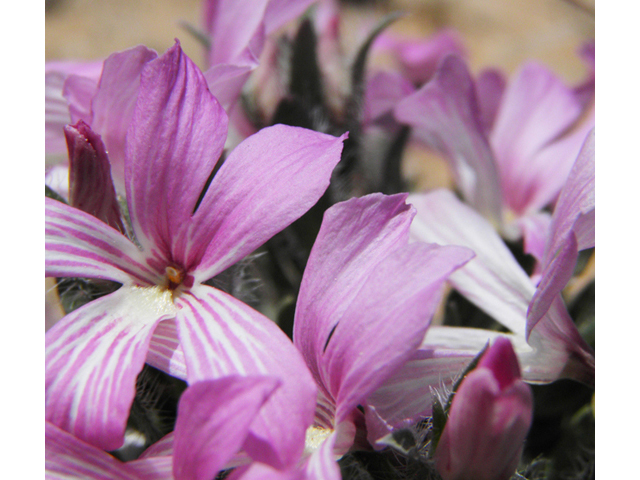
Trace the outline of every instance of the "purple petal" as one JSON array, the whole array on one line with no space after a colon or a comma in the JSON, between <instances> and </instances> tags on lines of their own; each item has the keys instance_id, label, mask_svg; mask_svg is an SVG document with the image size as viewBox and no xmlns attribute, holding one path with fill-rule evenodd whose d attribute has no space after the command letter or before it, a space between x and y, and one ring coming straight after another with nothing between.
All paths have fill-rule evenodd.
<instances>
[{"instance_id":1,"label":"purple petal","mask_svg":"<svg viewBox=\"0 0 640 480\"><path fill-rule=\"evenodd\" d=\"M358 293L359 289L382 258L392 251L407 243L409 226L414 215L413 209L405 204L406 194L400 194L387 197L381 194L374 194L340 203L325 212L324 219L307 263L297 302L293 332L294 343L301 351L317 382L322 384L317 359L321 358L326 340L336 323L336 318L341 316Z\"/></svg>"},{"instance_id":2,"label":"purple petal","mask_svg":"<svg viewBox=\"0 0 640 480\"><path fill-rule=\"evenodd\" d=\"M92 114L91 125L92 129L100 134L108 150L111 163L111 171L117 191L124 193L125 189L124 177L125 173L124 159L125 155L125 139L133 114L139 89L141 72L146 64L157 57L156 52L141 45L125 51L113 54L105 60L102 75L96 92L91 104Z\"/></svg>"},{"instance_id":3,"label":"purple petal","mask_svg":"<svg viewBox=\"0 0 640 480\"><path fill-rule=\"evenodd\" d=\"M90 119L90 102L95 92L102 68L102 60L95 62L70 62L66 61L50 62L45 63L45 149L47 154L66 154L66 143L64 137L63 128L66 124L73 123L71 116L86 115L81 118Z\"/></svg>"},{"instance_id":4,"label":"purple petal","mask_svg":"<svg viewBox=\"0 0 640 480\"><path fill-rule=\"evenodd\" d=\"M115 450L122 445L126 423L135 392L136 377L144 364L149 342L155 326L159 321L176 314L169 291L162 292L157 288L123 287L118 291L94 301L66 316L46 333L46 419L84 440L105 450Z\"/></svg>"},{"instance_id":5,"label":"purple petal","mask_svg":"<svg viewBox=\"0 0 640 480\"><path fill-rule=\"evenodd\" d=\"M280 468L294 464L302 452L306 428L311 424L315 408L316 388L300 354L276 324L236 299L218 290L204 286L196 286L186 295L176 299L179 307L178 324L180 338L185 354L189 383L218 378L231 374L275 376L282 381L282 387L274 393L252 424L245 448L248 454L254 459Z\"/></svg>"},{"instance_id":6,"label":"purple petal","mask_svg":"<svg viewBox=\"0 0 640 480\"><path fill-rule=\"evenodd\" d=\"M546 212L540 212L521 217L517 221L518 228L522 231L524 243L524 252L533 256L539 263L543 261L544 251L548 236L551 223L551 216Z\"/></svg>"},{"instance_id":7,"label":"purple petal","mask_svg":"<svg viewBox=\"0 0 640 480\"><path fill-rule=\"evenodd\" d=\"M48 154L59 154L61 155L66 153L66 144L63 129L65 125L71 123L68 104L62 93L65 77L62 73L53 71L45 74L45 152Z\"/></svg>"},{"instance_id":8,"label":"purple petal","mask_svg":"<svg viewBox=\"0 0 640 480\"><path fill-rule=\"evenodd\" d=\"M498 165L505 203L515 212L521 214L525 212L529 206L529 199L532 195L531 191L536 188L536 176L532 179L530 172L530 163L533 156L562 133L576 121L582 109L578 100L571 90L567 87L551 72L544 67L531 63L523 67L514 80L510 82L504 94L491 137L491 143Z\"/></svg>"},{"instance_id":9,"label":"purple petal","mask_svg":"<svg viewBox=\"0 0 640 480\"><path fill-rule=\"evenodd\" d=\"M372 444L392 431L392 427L399 427L406 423L413 424L421 418L431 415L431 408L435 389L451 389L455 380L469 363L488 342L500 336L508 336L516 347L518 355L526 356L533 350L522 337L481 329L454 327L431 326L428 331L420 347L402 367L397 371L379 388L367 398L367 408L366 415L368 438Z\"/></svg>"},{"instance_id":10,"label":"purple petal","mask_svg":"<svg viewBox=\"0 0 640 480\"><path fill-rule=\"evenodd\" d=\"M443 61L433 79L414 94L401 101L396 108L395 113L397 120L414 127L414 133L429 145L445 154L451 163L456 176L458 185L467 201L486 217L498 224L501 218L501 194L499 178L492 152L484 132L475 91L475 86L463 61L452 54Z\"/></svg>"},{"instance_id":11,"label":"purple petal","mask_svg":"<svg viewBox=\"0 0 640 480\"><path fill-rule=\"evenodd\" d=\"M68 108L71 118L70 123L77 123L80 119L90 123L92 118L91 105L92 100L98 88L98 78L89 78L79 75L69 75L64 82L63 95L68 104Z\"/></svg>"},{"instance_id":12,"label":"purple petal","mask_svg":"<svg viewBox=\"0 0 640 480\"><path fill-rule=\"evenodd\" d=\"M75 478L83 478L99 480L141 480L146 477L136 474L136 470L129 465L121 462L104 451L86 443L49 422L46 422L45 431L45 471L47 479L52 480Z\"/></svg>"},{"instance_id":13,"label":"purple petal","mask_svg":"<svg viewBox=\"0 0 640 480\"><path fill-rule=\"evenodd\" d=\"M392 112L398 102L415 91L415 88L412 83L400 74L393 72L377 72L367 83L363 110L366 124L377 120L381 117Z\"/></svg>"},{"instance_id":14,"label":"purple petal","mask_svg":"<svg viewBox=\"0 0 640 480\"><path fill-rule=\"evenodd\" d=\"M172 431L150 446L140 455L140 459L155 457L173 457L173 446L175 434L175 431Z\"/></svg>"},{"instance_id":15,"label":"purple petal","mask_svg":"<svg viewBox=\"0 0 640 480\"><path fill-rule=\"evenodd\" d=\"M472 209L456 199L450 191L440 190L426 194L409 196L409 201L415 205L418 213L411 227L412 235L418 240L437 243L443 245L460 245L468 247L476 253L476 257L450 277L450 283L467 298L516 334L524 336L526 311L535 290L534 286L490 223Z\"/></svg>"},{"instance_id":16,"label":"purple petal","mask_svg":"<svg viewBox=\"0 0 640 480\"><path fill-rule=\"evenodd\" d=\"M174 453L174 475L176 479L209 480L215 476L241 447L256 414L280 383L277 379L265 377L243 377L234 376L194 383L183 393L180 399L175 430Z\"/></svg>"},{"instance_id":17,"label":"purple petal","mask_svg":"<svg viewBox=\"0 0 640 480\"><path fill-rule=\"evenodd\" d=\"M454 247L444 247L415 243L393 253L378 265L342 317L336 318L338 324L323 356L325 383L337 400L336 423L344 420L346 415L387 379L391 373L404 363L421 342L432 315L440 299L441 289L445 280L452 271L469 260L472 255L468 250ZM393 321L398 318L402 318L401 324Z\"/></svg>"},{"instance_id":18,"label":"purple petal","mask_svg":"<svg viewBox=\"0 0 640 480\"><path fill-rule=\"evenodd\" d=\"M110 165L104 144L99 136L92 131L86 123L80 120L76 126L67 125L64 130L68 146L70 163L69 184L69 198L72 206L92 215L121 232L125 231L121 218L120 210L110 171Z\"/></svg>"},{"instance_id":19,"label":"purple petal","mask_svg":"<svg viewBox=\"0 0 640 480\"><path fill-rule=\"evenodd\" d=\"M237 64L245 64L254 62L261 53L261 48L253 49L251 48L258 39L264 36L264 18L269 0L207 0L204 6L205 30L209 36L211 46L209 51L208 58L209 65L232 63Z\"/></svg>"},{"instance_id":20,"label":"purple petal","mask_svg":"<svg viewBox=\"0 0 640 480\"><path fill-rule=\"evenodd\" d=\"M194 223L190 220L201 192L221 153L226 139L228 121L225 112L208 90L204 76L177 44L160 57L148 63L142 73L138 98L127 138L126 167L127 199L136 236L142 245L153 252L162 261L175 263L187 272L195 266L209 243L210 230L194 228Z\"/></svg>"},{"instance_id":21,"label":"purple petal","mask_svg":"<svg viewBox=\"0 0 640 480\"><path fill-rule=\"evenodd\" d=\"M328 210L305 271L294 324L294 339L324 388L336 402L336 424L346 419L347 415L385 380L387 376L402 364L421 341L439 297L444 280L455 269L470 259L473 253L465 249L439 247L434 245L418 244L407 245L407 227L413 213L404 203L404 194L391 197L376 194L341 203ZM402 324L392 321L402 316ZM329 251L334 256L328 261Z\"/></svg>"},{"instance_id":22,"label":"purple petal","mask_svg":"<svg viewBox=\"0 0 640 480\"><path fill-rule=\"evenodd\" d=\"M305 466L305 479L312 480L341 480L341 476L340 469L336 461L334 451L334 447L336 443L337 435L334 431L322 444L307 460Z\"/></svg>"},{"instance_id":23,"label":"purple petal","mask_svg":"<svg viewBox=\"0 0 640 480\"><path fill-rule=\"evenodd\" d=\"M265 27L265 31L267 35L272 33L288 22L301 15L311 5L318 0L270 0L266 9L264 17Z\"/></svg>"},{"instance_id":24,"label":"purple petal","mask_svg":"<svg viewBox=\"0 0 640 480\"><path fill-rule=\"evenodd\" d=\"M421 85L430 80L433 76L443 58L451 54L463 57L466 55L466 50L459 34L453 30L445 30L433 36L421 39L409 40L397 40L389 42L392 48L396 51L404 73L407 78L416 85Z\"/></svg>"},{"instance_id":25,"label":"purple petal","mask_svg":"<svg viewBox=\"0 0 640 480\"><path fill-rule=\"evenodd\" d=\"M195 275L196 282L207 280L250 253L302 215L318 201L328 186L332 170L340 159L342 143L346 136L336 137L301 128L280 125L276 125L262 130L245 140L233 150L213 179L194 218L194 227L205 231L211 240L201 265Z\"/></svg>"},{"instance_id":26,"label":"purple petal","mask_svg":"<svg viewBox=\"0 0 640 480\"><path fill-rule=\"evenodd\" d=\"M495 120L506 86L506 78L500 71L493 69L486 69L479 74L476 83L476 90L482 125L483 125L486 133L492 130Z\"/></svg>"},{"instance_id":27,"label":"purple petal","mask_svg":"<svg viewBox=\"0 0 640 480\"><path fill-rule=\"evenodd\" d=\"M247 65L216 64L204 73L209 89L226 111L229 111L236 102L241 92L243 87L250 75L258 63Z\"/></svg>"},{"instance_id":28,"label":"purple petal","mask_svg":"<svg viewBox=\"0 0 640 480\"><path fill-rule=\"evenodd\" d=\"M128 468L136 472L143 480L174 480L172 469L173 465L173 458L170 456L162 456L164 457L143 458L128 462L126 464Z\"/></svg>"},{"instance_id":29,"label":"purple petal","mask_svg":"<svg viewBox=\"0 0 640 480\"><path fill-rule=\"evenodd\" d=\"M593 351L582 338L568 312L560 295L556 295L547 311L530 332L527 342L535 348L535 362L528 376L532 381L547 382L560 378L572 378L590 386L594 386L595 376L595 361Z\"/></svg>"},{"instance_id":30,"label":"purple petal","mask_svg":"<svg viewBox=\"0 0 640 480\"><path fill-rule=\"evenodd\" d=\"M594 247L595 241L594 233L595 197L595 133L592 131L585 141L560 195L554 211L549 239L544 256L542 278L529 308L527 319L527 334L531 331L549 307L555 296L559 294L573 274L579 249Z\"/></svg>"},{"instance_id":31,"label":"purple petal","mask_svg":"<svg viewBox=\"0 0 640 480\"><path fill-rule=\"evenodd\" d=\"M522 196L526 201L528 211L538 211L553 202L566 181L575 159L578 155L588 133L593 127L595 123L595 111L592 111L584 121L570 133L547 146L530 159L528 166L526 192L523 191Z\"/></svg>"},{"instance_id":32,"label":"purple petal","mask_svg":"<svg viewBox=\"0 0 640 480\"><path fill-rule=\"evenodd\" d=\"M52 199L45 198L46 212L45 249L45 275L52 277L85 277L111 280L125 284L137 283L143 285L156 284L160 282L158 274L146 265L142 254L132 242L119 232L91 215Z\"/></svg>"}]
</instances>

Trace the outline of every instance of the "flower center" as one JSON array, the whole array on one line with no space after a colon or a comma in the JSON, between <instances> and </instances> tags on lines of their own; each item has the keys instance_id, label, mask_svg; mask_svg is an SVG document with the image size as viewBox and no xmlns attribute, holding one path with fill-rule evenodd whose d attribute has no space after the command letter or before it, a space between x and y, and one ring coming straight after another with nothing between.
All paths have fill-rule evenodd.
<instances>
[{"instance_id":1,"label":"flower center","mask_svg":"<svg viewBox=\"0 0 640 480\"><path fill-rule=\"evenodd\" d=\"M168 289L173 290L177 288L184 280L185 272L178 267L170 266L166 266L165 270L168 280Z\"/></svg>"}]
</instances>

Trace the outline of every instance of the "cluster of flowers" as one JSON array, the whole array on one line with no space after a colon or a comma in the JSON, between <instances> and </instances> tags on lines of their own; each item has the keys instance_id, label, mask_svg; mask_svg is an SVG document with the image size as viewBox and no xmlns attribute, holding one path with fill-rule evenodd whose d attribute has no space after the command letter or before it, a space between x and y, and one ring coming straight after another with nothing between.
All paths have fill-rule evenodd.
<instances>
[{"instance_id":1,"label":"cluster of flowers","mask_svg":"<svg viewBox=\"0 0 640 480\"><path fill-rule=\"evenodd\" d=\"M468 71L460 43L451 31L424 42L405 43L383 34L375 48L393 51L403 68L364 76L366 57L383 25L368 38L354 61L346 90L338 47L338 11L331 1L320 2L302 21L297 20L313 2L307 0L207 1L204 8L209 68L203 73L177 44L161 55L143 46L116 53L98 64L50 63L46 67L47 154L68 153L68 160L46 170L46 276L57 279L61 298L63 282L91 284L93 299L78 306L63 302L64 316L48 304L46 342L46 478L157 479L207 479L225 471L233 479L341 479L340 458L350 450L378 451L398 445L399 432L425 430L430 451L422 457L444 479L508 479L517 469L534 413L530 383L547 383L566 377L593 386L595 357L568 312L561 293L573 276L580 251L595 247L593 76L572 89L541 65L528 64L508 84L501 73L490 69L474 79ZM132 441L133 404L140 394L143 369L152 368L184 382L171 431L125 463L111 454ZM296 296L291 335L256 309L270 310L242 292L243 278L224 285L215 282L264 244L284 287L274 297ZM449 159L460 196L445 190L408 194L399 171L399 153L407 142L421 142ZM443 299L447 284L502 325L502 330L430 324ZM525 272L505 242L520 242L535 265ZM387 138L387 147L373 162L367 141L372 136ZM274 35L292 22L299 26L295 34ZM230 120L241 139L231 151ZM593 48L584 51L593 64ZM285 55L290 68L279 68Z\"/></svg>"}]
</instances>

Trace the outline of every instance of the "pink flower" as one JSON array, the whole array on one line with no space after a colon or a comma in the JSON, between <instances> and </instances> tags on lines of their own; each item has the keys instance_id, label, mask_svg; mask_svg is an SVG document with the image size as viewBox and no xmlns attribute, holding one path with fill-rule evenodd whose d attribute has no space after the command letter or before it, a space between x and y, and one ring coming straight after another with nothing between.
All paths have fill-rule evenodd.
<instances>
[{"instance_id":1,"label":"pink flower","mask_svg":"<svg viewBox=\"0 0 640 480\"><path fill-rule=\"evenodd\" d=\"M437 445L434 458L439 472L445 480L508 480L517 467L523 448L523 443L532 421L533 407L533 397L530 387L521 380L517 358L509 340L502 337L497 339L482 357L476 369L466 376L454 396L445 427Z\"/></svg>"},{"instance_id":2,"label":"pink flower","mask_svg":"<svg viewBox=\"0 0 640 480\"><path fill-rule=\"evenodd\" d=\"M149 62L142 71L139 92L127 138L124 166L127 200L135 241L90 215L56 200L46 199L46 275L54 277L81 277L111 280L122 285L117 291L93 301L67 315L46 333L46 420L103 449L117 449L122 443L126 420L135 391L135 378L145 362L192 383L234 374L250 375L269 374L282 380L282 385L262 409L251 426L244 448L252 456L280 467L300 457L306 427L313 419L315 386L298 351L274 323L231 296L203 283L244 257L307 211L328 187L331 171L339 160L343 139L280 124L263 130L241 143L226 159L207 188L207 180L221 156L227 133L227 115L209 91L203 75L177 44L160 57Z\"/></svg>"},{"instance_id":3,"label":"pink flower","mask_svg":"<svg viewBox=\"0 0 640 480\"><path fill-rule=\"evenodd\" d=\"M539 258L542 254L539 238L546 235L548 215L541 211L556 199L587 134L594 124L594 111L587 112L583 100L584 95L566 86L549 69L534 63L525 64L506 86L500 74L494 71L486 71L474 82L463 60L452 55L442 62L433 79L414 94L407 97L396 106L395 115L399 122L412 126L416 135L448 158L465 201L495 225L504 237L514 241L525 235L527 252Z\"/></svg>"},{"instance_id":4,"label":"pink flower","mask_svg":"<svg viewBox=\"0 0 640 480\"><path fill-rule=\"evenodd\" d=\"M113 480L211 480L239 450L249 434L250 425L264 404L278 387L279 383L275 378L252 376L230 376L214 380L197 382L187 388L180 399L175 430L170 436L174 440L172 453L158 452L161 443L165 443L164 439L155 444L138 459L125 464L101 450L62 430L50 422L46 422L45 436L46 478L83 478Z\"/></svg>"}]
</instances>

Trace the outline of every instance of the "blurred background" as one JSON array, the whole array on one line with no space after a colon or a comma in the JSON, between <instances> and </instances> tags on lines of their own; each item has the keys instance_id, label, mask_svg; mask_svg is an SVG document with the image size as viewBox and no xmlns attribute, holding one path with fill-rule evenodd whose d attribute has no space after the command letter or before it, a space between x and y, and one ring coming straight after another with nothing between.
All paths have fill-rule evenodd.
<instances>
[{"instance_id":1,"label":"blurred background","mask_svg":"<svg viewBox=\"0 0 640 480\"><path fill-rule=\"evenodd\" d=\"M348 39L349 34L357 34L388 12L403 11L409 14L391 26L391 30L408 37L419 37L433 34L443 28L453 28L462 34L473 71L488 66L501 67L511 74L524 60L535 59L549 66L571 84L585 77L586 69L575 52L586 41L595 37L594 0L362 0L341 1L345 11L342 33ZM184 50L197 62L202 62L203 56L201 45L179 24L183 21L201 28L202 0L47 0L45 20L46 60L104 58L111 53L141 44L162 52L172 45L175 38L179 38Z\"/></svg>"}]
</instances>

